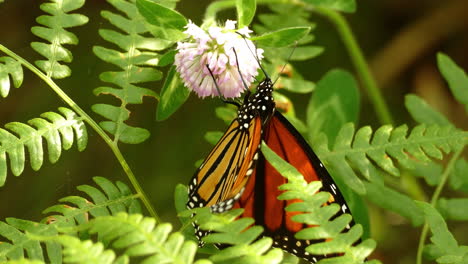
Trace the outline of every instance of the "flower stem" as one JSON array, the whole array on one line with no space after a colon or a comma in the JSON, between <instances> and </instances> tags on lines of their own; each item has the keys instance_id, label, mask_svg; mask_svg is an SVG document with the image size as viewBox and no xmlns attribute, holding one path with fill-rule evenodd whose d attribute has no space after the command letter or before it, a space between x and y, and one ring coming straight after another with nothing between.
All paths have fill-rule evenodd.
<instances>
[{"instance_id":1,"label":"flower stem","mask_svg":"<svg viewBox=\"0 0 468 264\"><path fill-rule=\"evenodd\" d=\"M333 10L320 7L314 7L312 10L328 18L335 26L346 47L358 74L359 75L375 109L378 118L381 124L393 124L393 120L388 107L377 85L375 80L370 71L369 67L359 46L347 22L341 14Z\"/></svg>"},{"instance_id":2,"label":"flower stem","mask_svg":"<svg viewBox=\"0 0 468 264\"><path fill-rule=\"evenodd\" d=\"M450 174L454 167L456 162L462 153L464 148L460 148L460 150L456 151L450 160L442 175L441 180L435 190L431 199L430 205L431 204L434 208L438 200L442 190L446 183ZM424 245L429 228L427 223L425 223L422 229L418 247L416 260L416 264L422 264L422 255L423 253Z\"/></svg>"},{"instance_id":3,"label":"flower stem","mask_svg":"<svg viewBox=\"0 0 468 264\"><path fill-rule=\"evenodd\" d=\"M50 77L46 76L43 72L27 61L6 47L0 44L0 50L9 56L13 58L30 70L50 86L54 92L56 92L60 98L66 102L84 121L96 131L111 149L119 162L141 200L151 216L156 219L158 223L160 220L154 208L153 208L146 195L119 149L116 142L114 142L98 124L81 108L53 81Z\"/></svg>"}]
</instances>

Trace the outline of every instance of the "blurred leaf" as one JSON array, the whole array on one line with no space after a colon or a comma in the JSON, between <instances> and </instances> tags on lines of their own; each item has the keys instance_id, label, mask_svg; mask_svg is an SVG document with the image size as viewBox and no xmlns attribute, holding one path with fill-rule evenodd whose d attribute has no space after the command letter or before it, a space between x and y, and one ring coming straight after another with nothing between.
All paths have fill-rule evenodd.
<instances>
[{"instance_id":1,"label":"blurred leaf","mask_svg":"<svg viewBox=\"0 0 468 264\"><path fill-rule=\"evenodd\" d=\"M152 0L155 2L159 4L168 8L173 9L176 7L176 3L180 0Z\"/></svg>"},{"instance_id":2,"label":"blurred leaf","mask_svg":"<svg viewBox=\"0 0 468 264\"><path fill-rule=\"evenodd\" d=\"M307 126L299 119L294 115L290 114L284 114L284 116L297 130L299 132L302 134L303 133L307 133Z\"/></svg>"},{"instance_id":3,"label":"blurred leaf","mask_svg":"<svg viewBox=\"0 0 468 264\"><path fill-rule=\"evenodd\" d=\"M213 145L214 145L220 140L224 133L220 131L208 131L210 132L206 132L204 137L207 142Z\"/></svg>"},{"instance_id":4,"label":"blurred leaf","mask_svg":"<svg viewBox=\"0 0 468 264\"><path fill-rule=\"evenodd\" d=\"M255 15L256 9L256 0L236 0L237 13L238 17L238 28L240 29L244 27L244 26L248 26L252 21Z\"/></svg>"},{"instance_id":5,"label":"blurred leaf","mask_svg":"<svg viewBox=\"0 0 468 264\"><path fill-rule=\"evenodd\" d=\"M435 208L433 208L430 204L422 202L416 201L417 205L423 210L427 223L432 233L431 239L430 239L433 244L433 246L439 254L443 254L437 257L437 262L442 263L467 263L468 251L468 247L460 247L454 237L450 232L445 221Z\"/></svg>"},{"instance_id":6,"label":"blurred leaf","mask_svg":"<svg viewBox=\"0 0 468 264\"><path fill-rule=\"evenodd\" d=\"M382 208L392 211L410 220L413 226L419 226L424 223L424 218L421 209L415 204L414 200L409 197L408 196L395 191L382 185L366 182L364 182L367 192L366 197L367 195L368 200Z\"/></svg>"},{"instance_id":7,"label":"blurred leaf","mask_svg":"<svg viewBox=\"0 0 468 264\"><path fill-rule=\"evenodd\" d=\"M454 198L450 199L442 198L438 201L437 205L437 209L441 212L441 214L445 216L443 217L448 220L467 221L468 219L468 198Z\"/></svg>"},{"instance_id":8,"label":"blurred leaf","mask_svg":"<svg viewBox=\"0 0 468 264\"><path fill-rule=\"evenodd\" d=\"M170 116L189 98L190 92L184 85L176 72L175 66L172 66L168 74L162 89L161 94L160 100L157 108L156 117L157 121L161 121L166 119Z\"/></svg>"},{"instance_id":9,"label":"blurred leaf","mask_svg":"<svg viewBox=\"0 0 468 264\"><path fill-rule=\"evenodd\" d=\"M180 41L186 38L187 36L184 32L176 29L159 27L160 26L155 26L148 24L147 25L148 30L152 35L158 39L163 40L165 40L172 44L175 42Z\"/></svg>"},{"instance_id":10,"label":"blurred leaf","mask_svg":"<svg viewBox=\"0 0 468 264\"><path fill-rule=\"evenodd\" d=\"M435 186L439 184L442 176L443 170L443 166L435 162L431 162L425 163L415 161L413 164L414 164L414 168L409 169L413 175L424 178L428 185Z\"/></svg>"},{"instance_id":11,"label":"blurred leaf","mask_svg":"<svg viewBox=\"0 0 468 264\"><path fill-rule=\"evenodd\" d=\"M267 33L256 37L252 37L251 40L256 41L258 45L262 45L266 47L283 47L291 45L305 36L310 33L311 27L293 27L289 28L285 28L272 32Z\"/></svg>"},{"instance_id":12,"label":"blurred leaf","mask_svg":"<svg viewBox=\"0 0 468 264\"><path fill-rule=\"evenodd\" d=\"M457 160L451 174L449 178L449 183L451 187L455 190L461 190L468 193L468 177L466 177L466 173L468 172L468 162L464 159L460 159L458 160Z\"/></svg>"},{"instance_id":13,"label":"blurred leaf","mask_svg":"<svg viewBox=\"0 0 468 264\"><path fill-rule=\"evenodd\" d=\"M465 105L465 108L468 113L468 77L464 71L458 66L446 55L442 53L438 53L437 56L438 65L439 69L448 83L451 90L455 98L461 103Z\"/></svg>"},{"instance_id":14,"label":"blurred leaf","mask_svg":"<svg viewBox=\"0 0 468 264\"><path fill-rule=\"evenodd\" d=\"M140 13L149 23L163 28L167 28L176 29L182 32L187 22L186 18L181 14L176 11L156 3L149 0L137 0L136 5Z\"/></svg>"},{"instance_id":15,"label":"blurred leaf","mask_svg":"<svg viewBox=\"0 0 468 264\"><path fill-rule=\"evenodd\" d=\"M345 12L352 13L356 12L356 2L353 0L304 0L304 2L311 4L315 6L323 7Z\"/></svg>"},{"instance_id":16,"label":"blurred leaf","mask_svg":"<svg viewBox=\"0 0 468 264\"><path fill-rule=\"evenodd\" d=\"M286 90L296 93L309 93L313 91L314 91L316 85L313 82L301 79L293 78L295 79L285 77L281 77L278 82L278 86L279 86Z\"/></svg>"},{"instance_id":17,"label":"blurred leaf","mask_svg":"<svg viewBox=\"0 0 468 264\"><path fill-rule=\"evenodd\" d=\"M227 106L223 106L221 107L217 107L215 110L216 116L222 120L227 124L230 124L237 116L237 110L231 107Z\"/></svg>"},{"instance_id":18,"label":"blurred leaf","mask_svg":"<svg viewBox=\"0 0 468 264\"><path fill-rule=\"evenodd\" d=\"M359 93L356 81L352 75L347 72L340 70L333 70L329 72L317 83L315 92L312 96L307 109L307 123L309 131L309 140L314 145L317 139L318 134L322 132L326 134L330 140L330 144L334 144L335 139L339 131L343 125L349 122L357 123L359 113L360 103Z\"/></svg>"},{"instance_id":19,"label":"blurred leaf","mask_svg":"<svg viewBox=\"0 0 468 264\"><path fill-rule=\"evenodd\" d=\"M174 60L175 54L178 52L174 49L170 49L170 50L166 52L166 53L162 55L158 63L158 66L163 67L167 66L174 63Z\"/></svg>"},{"instance_id":20,"label":"blurred leaf","mask_svg":"<svg viewBox=\"0 0 468 264\"><path fill-rule=\"evenodd\" d=\"M411 115L413 119L419 123L426 124L436 124L445 126L446 125L452 125L452 123L443 115L428 105L426 101L418 96L413 94L409 94L405 96L405 105Z\"/></svg>"}]
</instances>

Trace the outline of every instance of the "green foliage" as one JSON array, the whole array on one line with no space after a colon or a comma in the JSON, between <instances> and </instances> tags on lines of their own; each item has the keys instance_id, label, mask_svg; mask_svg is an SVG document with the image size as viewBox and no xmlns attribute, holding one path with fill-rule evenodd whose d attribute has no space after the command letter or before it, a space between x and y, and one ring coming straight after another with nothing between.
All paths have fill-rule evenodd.
<instances>
[{"instance_id":1,"label":"green foliage","mask_svg":"<svg viewBox=\"0 0 468 264\"><path fill-rule=\"evenodd\" d=\"M424 213L427 222L432 233L431 241L432 243L427 247L428 254L435 258L438 263L449 264L468 263L468 246L459 246L458 243L450 232L443 218L437 211L437 210L427 203L417 202L418 206L420 206Z\"/></svg>"},{"instance_id":2,"label":"green foliage","mask_svg":"<svg viewBox=\"0 0 468 264\"><path fill-rule=\"evenodd\" d=\"M156 118L159 121L165 120L171 115L189 98L190 92L184 85L181 79L179 78L174 66L172 66L165 81L161 91L161 95L160 102L157 109Z\"/></svg>"},{"instance_id":3,"label":"green foliage","mask_svg":"<svg viewBox=\"0 0 468 264\"><path fill-rule=\"evenodd\" d=\"M2 242L0 249L0 261L13 260L18 260L23 258L27 255L31 259L44 261L44 254L43 250L47 250L47 255L52 263L59 263L60 258L60 247L55 243L45 243L44 249L38 241L30 238L26 233L31 233L37 235L56 235L57 231L51 226L44 224L37 223L29 221L12 218L7 218L4 222L0 222L0 234Z\"/></svg>"},{"instance_id":4,"label":"green foliage","mask_svg":"<svg viewBox=\"0 0 468 264\"><path fill-rule=\"evenodd\" d=\"M19 176L23 172L26 160L25 149L29 152L30 163L33 170L39 170L43 163L44 155L44 151L42 143L43 139L47 142L49 161L54 164L60 157L62 149L66 150L70 149L73 144L75 138L76 138L78 150L82 152L85 148L88 140L86 128L81 118L72 111L67 108L61 107L59 110L60 114L52 112L43 113L40 118L35 118L28 121L29 125L17 122L12 122L5 125L5 129L0 129L0 186L5 184L7 172L7 155L10 162L10 169L15 176Z\"/></svg>"},{"instance_id":5,"label":"green foliage","mask_svg":"<svg viewBox=\"0 0 468 264\"><path fill-rule=\"evenodd\" d=\"M213 262L218 263L279 263L283 255L281 249L270 249L273 242L271 238L265 237L258 239L264 229L259 226L255 226L249 227L253 224L254 220L250 218L235 219L242 213L242 210L232 210L222 214L212 214L208 208L195 209L196 214L194 220L199 224L201 229L205 230L209 230L213 231L202 240L209 244L226 244L231 246L221 250L210 258Z\"/></svg>"},{"instance_id":6,"label":"green foliage","mask_svg":"<svg viewBox=\"0 0 468 264\"><path fill-rule=\"evenodd\" d=\"M89 237L88 231L81 227L76 229L77 225L88 226L90 217L117 215L122 212L135 213L141 213L139 202L126 185L121 182L113 183L103 177L95 177L94 180L102 190L86 185L79 186L78 189L84 192L91 197L91 201L79 196L68 196L59 201L66 203L50 207L44 211L48 213L57 213L46 218L40 223L8 217L4 222L0 222L0 261L13 260L19 261L27 255L29 259L43 261L47 260L51 263L62 263L62 258L65 263L102 263L100 262L85 262L97 258L105 257L109 258L113 255L108 252L100 252L103 246L93 245L86 241L82 242L73 236L78 234L82 240ZM60 244L65 246L63 253ZM76 260L82 254L82 259ZM59 234L69 234L66 236Z\"/></svg>"},{"instance_id":7,"label":"green foliage","mask_svg":"<svg viewBox=\"0 0 468 264\"><path fill-rule=\"evenodd\" d=\"M11 79L15 88L17 88L22 85L23 79L23 70L21 64L17 61L9 57L0 57L0 96L7 97L11 87L9 75Z\"/></svg>"},{"instance_id":8,"label":"green foliage","mask_svg":"<svg viewBox=\"0 0 468 264\"><path fill-rule=\"evenodd\" d=\"M109 94L114 96L121 101L118 106L107 104L95 104L91 109L108 120L100 123L101 127L115 137L115 141L132 144L137 144L146 140L150 134L146 129L131 126L126 123L130 116L130 111L127 107L131 104L141 104L144 96L159 97L154 91L136 85L138 84L162 79L162 73L154 68L158 63L160 56L156 51L164 50L174 42L144 36L150 32L151 28L139 13L133 1L121 0L109 0L108 2L120 13L102 10L101 15L119 30L102 29L98 32L102 38L120 48L120 50L111 49L99 46L94 46L93 51L100 59L118 67L121 71L108 71L100 74L101 80L119 87L104 86L96 88L93 92L97 95Z\"/></svg>"},{"instance_id":9,"label":"green foliage","mask_svg":"<svg viewBox=\"0 0 468 264\"><path fill-rule=\"evenodd\" d=\"M360 101L359 92L356 81L352 75L347 72L340 70L332 70L325 75L317 84L315 91L307 107L307 121L309 140L313 146L317 144L318 135L322 132L326 134L330 140L329 144L333 145L340 128L344 125L349 122L357 123L359 114Z\"/></svg>"},{"instance_id":10,"label":"green foliage","mask_svg":"<svg viewBox=\"0 0 468 264\"><path fill-rule=\"evenodd\" d=\"M305 28L315 29L315 24L309 22L310 13L297 6L282 4L275 4L268 7L274 12L267 14L261 14L257 17L262 24L256 24L253 26L256 32L267 34L283 29L294 28L298 27L303 28L293 35L300 36ZM282 65L287 61L308 60L318 55L323 51L322 47L307 45L314 40L313 35L309 34L298 41L297 45L292 56L290 50L283 48L265 47L261 45L259 46L265 50L265 56L268 60L276 62L278 59L278 65ZM290 15L294 13L294 17ZM295 44L294 40L291 44ZM287 39L281 41L288 41Z\"/></svg>"},{"instance_id":11,"label":"green foliage","mask_svg":"<svg viewBox=\"0 0 468 264\"><path fill-rule=\"evenodd\" d=\"M353 0L305 0L303 1L317 7L322 7L350 13L352 13L356 11L356 2Z\"/></svg>"},{"instance_id":12,"label":"green foliage","mask_svg":"<svg viewBox=\"0 0 468 264\"><path fill-rule=\"evenodd\" d=\"M305 249L310 253L316 255L321 255L340 254L340 256L329 258L318 263L363 263L376 246L375 241L368 239L362 242L358 242L362 235L363 230L361 225L358 224L347 230L351 222L352 218L348 213L335 218L332 217L341 209L339 205L334 203L324 207L330 197L329 193L319 191L322 186L321 182L315 181L308 183L304 180L303 176L291 165L283 160L263 143L261 149L269 163L285 177L288 179L288 183L281 185L280 190L285 191L277 198L281 200L292 200L297 199L302 202L295 202L286 207L286 210L292 212L305 212L292 217L294 221L313 226L304 229L296 233L296 238L304 240L323 240L323 242L313 243ZM367 263L381 263L377 261L370 261Z\"/></svg>"},{"instance_id":13,"label":"green foliage","mask_svg":"<svg viewBox=\"0 0 468 264\"><path fill-rule=\"evenodd\" d=\"M448 83L451 90L456 99L461 103L465 105L466 110L468 113L468 77L466 73L458 66L446 55L440 52L437 56L437 58L439 69L445 78Z\"/></svg>"},{"instance_id":14,"label":"green foliage","mask_svg":"<svg viewBox=\"0 0 468 264\"><path fill-rule=\"evenodd\" d=\"M413 159L423 162L428 162L432 159L441 159L443 156L442 151L446 153L459 149L466 144L467 133L462 131L457 130L449 126L443 127L436 125L420 125L416 127L407 135L408 129L406 125L395 128L391 126L387 125L380 127L372 136L372 129L368 126L360 128L355 134L354 124L348 123L339 132L334 145L329 150L326 138L323 134L320 141L318 140L321 144L316 145L316 151L325 163L330 165L338 174L345 183L355 191L364 195L365 191L364 185L353 170L352 167L356 168L367 180L378 184L383 181L378 170L379 169L396 176L400 175L400 171L395 165L397 163L405 168L411 168L415 165Z\"/></svg>"},{"instance_id":15,"label":"green foliage","mask_svg":"<svg viewBox=\"0 0 468 264\"><path fill-rule=\"evenodd\" d=\"M431 107L421 98L416 95L410 94L405 96L405 105L414 120L422 124L436 124L444 126L452 125L450 121L444 116L439 112L435 110Z\"/></svg>"},{"instance_id":16,"label":"green foliage","mask_svg":"<svg viewBox=\"0 0 468 264\"><path fill-rule=\"evenodd\" d=\"M94 244L92 241L88 240L83 241L75 237L71 236L61 235L62 236L49 237L34 237L38 240L50 241L54 241L60 243L64 247L63 252L64 256L63 261L66 263L101 263L103 264L112 263L116 264L121 263L129 263L127 256L122 256L116 259L115 253L111 250L104 250L103 244L99 242Z\"/></svg>"},{"instance_id":17,"label":"green foliage","mask_svg":"<svg viewBox=\"0 0 468 264\"><path fill-rule=\"evenodd\" d=\"M258 45L266 47L284 47L292 45L310 33L311 27L291 27L289 28L283 28L279 30L272 32L266 33L260 36L256 37L252 37L251 40L255 41Z\"/></svg>"},{"instance_id":18,"label":"green foliage","mask_svg":"<svg viewBox=\"0 0 468 264\"><path fill-rule=\"evenodd\" d=\"M127 185L119 181L114 184L105 178L101 177L94 177L93 179L101 189L88 185L81 185L76 188L83 192L91 198L90 200L79 196L70 196L60 199L61 204L52 206L43 211L49 215L44 221L49 222L53 221L56 226L64 228L68 228L89 222L89 216L95 217L104 216L115 215L121 212L132 213L141 213L141 206L136 197L132 192Z\"/></svg>"},{"instance_id":19,"label":"green foliage","mask_svg":"<svg viewBox=\"0 0 468 264\"><path fill-rule=\"evenodd\" d=\"M248 26L252 21L254 17L256 9L256 0L236 0L237 13L238 19L237 18L238 24L238 28L243 28L244 26Z\"/></svg>"},{"instance_id":20,"label":"green foliage","mask_svg":"<svg viewBox=\"0 0 468 264\"><path fill-rule=\"evenodd\" d=\"M47 3L44 3L40 6L42 10L51 15L42 15L35 20L43 26L36 26L31 29L32 33L41 38L51 43L49 44L38 42L32 42L31 47L48 60L39 60L35 62L37 66L53 78L64 78L70 76L71 72L69 67L60 62L70 63L72 60L72 56L71 52L61 45L68 44L76 45L78 42L76 35L66 30L68 28L79 26L87 23L89 19L85 16L80 14L70 14L68 13L84 6L85 0L51 0Z\"/></svg>"}]
</instances>

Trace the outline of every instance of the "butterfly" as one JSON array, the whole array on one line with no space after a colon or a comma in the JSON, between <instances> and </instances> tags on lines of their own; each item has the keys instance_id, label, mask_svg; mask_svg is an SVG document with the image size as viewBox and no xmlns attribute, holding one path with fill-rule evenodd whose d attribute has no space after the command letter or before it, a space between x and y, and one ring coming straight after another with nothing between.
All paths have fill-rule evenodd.
<instances>
[{"instance_id":1,"label":"butterfly","mask_svg":"<svg viewBox=\"0 0 468 264\"><path fill-rule=\"evenodd\" d=\"M189 184L189 199L187 203L187 208L210 207L212 212L221 213L234 208L243 208L244 212L242 216L255 218L255 224L264 226L264 235L273 238L275 246L314 263L327 256L312 255L304 249L308 246L319 241L298 240L294 237L295 233L309 226L291 220L291 216L298 212L287 212L283 209L293 201L281 201L276 198L282 192L277 188L288 181L283 177L265 159L260 151L260 144L262 140L277 154L296 168L304 177L307 182L322 181L322 190L331 193L329 203L338 203L342 208L334 217L351 212L342 194L322 163L294 126L276 109L272 94L273 90L273 84L270 78L266 77L257 87L256 93L246 95L243 104L239 106L237 116L193 176ZM199 229L195 224L197 238L200 240L207 232ZM353 221L347 228L354 224Z\"/></svg>"}]
</instances>

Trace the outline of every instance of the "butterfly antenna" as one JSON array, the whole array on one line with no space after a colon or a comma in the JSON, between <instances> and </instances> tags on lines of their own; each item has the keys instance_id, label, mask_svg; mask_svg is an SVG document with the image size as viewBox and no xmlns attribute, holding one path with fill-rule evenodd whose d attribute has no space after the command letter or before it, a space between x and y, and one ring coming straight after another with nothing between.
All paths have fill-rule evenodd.
<instances>
[{"instance_id":1,"label":"butterfly antenna","mask_svg":"<svg viewBox=\"0 0 468 264\"><path fill-rule=\"evenodd\" d=\"M221 97L223 102L226 103L234 105L238 107L240 107L240 104L238 102L234 101L230 101L225 98L224 97L220 90L216 80L213 73L209 67L209 66L207 63L206 66L214 82L214 84L220 97Z\"/></svg>"},{"instance_id":2,"label":"butterfly antenna","mask_svg":"<svg viewBox=\"0 0 468 264\"><path fill-rule=\"evenodd\" d=\"M263 67L262 66L259 59L257 52L257 50L253 51L249 45L245 36L242 34L238 32L235 33L239 34L243 38L248 48L256 60L260 68L264 74L266 78L270 79L269 75L267 73Z\"/></svg>"},{"instance_id":3,"label":"butterfly antenna","mask_svg":"<svg viewBox=\"0 0 468 264\"><path fill-rule=\"evenodd\" d=\"M273 81L273 85L277 82L285 68L287 64L287 62L286 62L281 69L281 70L278 75L274 82ZM294 47L288 57L287 60L289 62L294 52L297 47L298 41L296 41Z\"/></svg>"},{"instance_id":4,"label":"butterfly antenna","mask_svg":"<svg viewBox=\"0 0 468 264\"><path fill-rule=\"evenodd\" d=\"M232 48L233 51L236 59L236 64L238 72L238 73L245 88L247 92L245 97L244 102L250 97L250 91L248 86L244 79L242 74L240 70L239 62L237 53L235 49L236 48Z\"/></svg>"}]
</instances>

